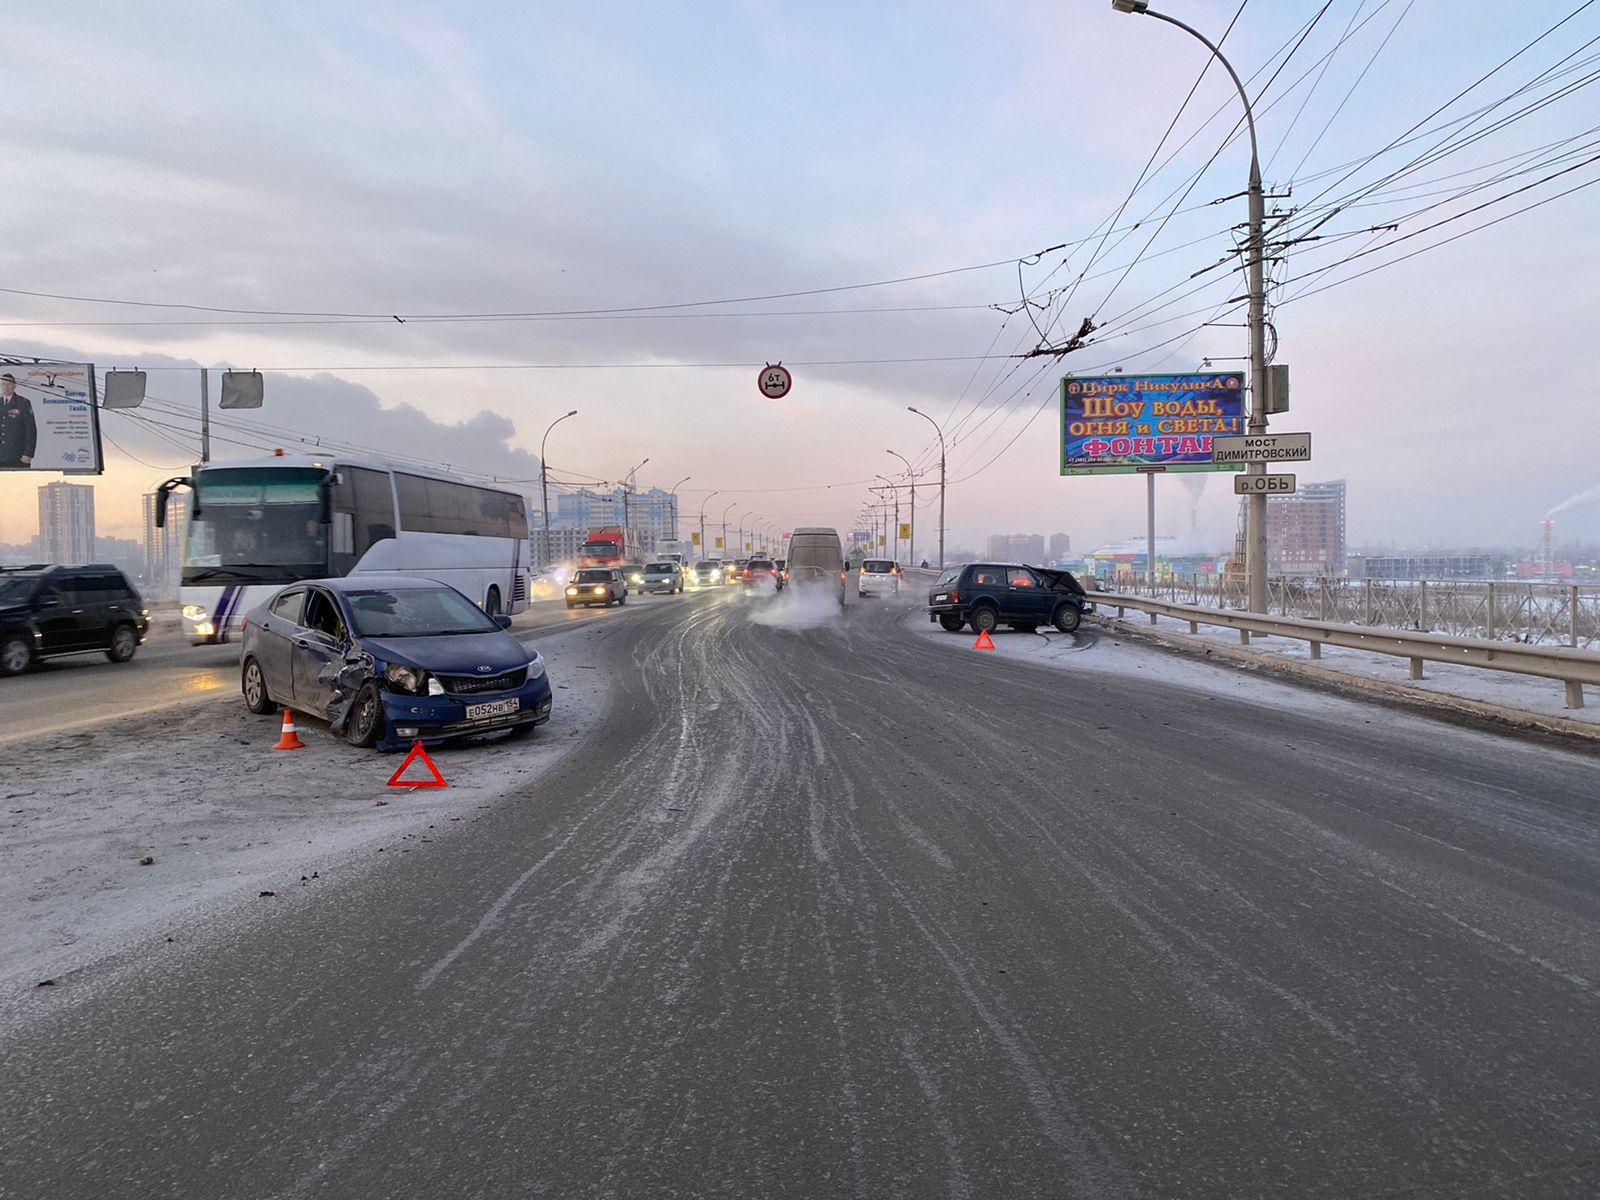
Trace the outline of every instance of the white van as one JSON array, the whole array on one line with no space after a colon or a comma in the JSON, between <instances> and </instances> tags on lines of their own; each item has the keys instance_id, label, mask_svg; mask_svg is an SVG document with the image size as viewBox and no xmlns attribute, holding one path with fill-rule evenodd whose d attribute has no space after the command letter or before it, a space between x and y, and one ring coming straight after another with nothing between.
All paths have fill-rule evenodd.
<instances>
[{"instance_id":1,"label":"white van","mask_svg":"<svg viewBox=\"0 0 1600 1200\"><path fill-rule=\"evenodd\" d=\"M787 563L788 584L799 590L819 590L825 586L837 593L840 605L844 604L846 575L840 537L834 528L805 527L794 530L790 542Z\"/></svg>"}]
</instances>

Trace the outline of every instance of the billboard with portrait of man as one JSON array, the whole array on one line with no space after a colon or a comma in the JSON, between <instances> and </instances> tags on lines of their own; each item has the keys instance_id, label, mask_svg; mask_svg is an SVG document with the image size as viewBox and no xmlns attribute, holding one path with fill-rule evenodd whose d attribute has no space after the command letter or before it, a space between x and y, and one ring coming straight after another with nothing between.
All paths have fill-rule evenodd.
<instances>
[{"instance_id":1,"label":"billboard with portrait of man","mask_svg":"<svg viewBox=\"0 0 1600 1200\"><path fill-rule=\"evenodd\" d=\"M94 369L92 364L0 360L0 471L61 472L71 474L101 474L102 458Z\"/></svg>"}]
</instances>

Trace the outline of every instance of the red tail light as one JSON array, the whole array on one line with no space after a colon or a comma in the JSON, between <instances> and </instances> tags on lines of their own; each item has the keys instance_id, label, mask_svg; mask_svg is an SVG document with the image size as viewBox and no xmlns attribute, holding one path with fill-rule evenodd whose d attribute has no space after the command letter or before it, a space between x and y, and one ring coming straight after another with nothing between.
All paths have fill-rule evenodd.
<instances>
[{"instance_id":1,"label":"red tail light","mask_svg":"<svg viewBox=\"0 0 1600 1200\"><path fill-rule=\"evenodd\" d=\"M949 594L950 601L955 602L959 601L958 591L952 590Z\"/></svg>"}]
</instances>

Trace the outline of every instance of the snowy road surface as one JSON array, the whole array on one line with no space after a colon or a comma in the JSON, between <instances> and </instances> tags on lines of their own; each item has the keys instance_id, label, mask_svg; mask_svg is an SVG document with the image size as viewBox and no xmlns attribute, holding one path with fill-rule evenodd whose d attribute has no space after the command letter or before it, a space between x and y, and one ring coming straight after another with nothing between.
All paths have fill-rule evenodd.
<instances>
[{"instance_id":1,"label":"snowy road surface","mask_svg":"<svg viewBox=\"0 0 1600 1200\"><path fill-rule=\"evenodd\" d=\"M1220 671L1092 634L1048 664L969 651L970 639L928 635L892 601L788 623L764 599L659 607L613 625L594 657L615 691L594 731L535 781L403 857L286 898L190 942L151 945L107 976L30 993L31 1015L0 1044L0 1195L68 1197L712 1196L717 1197L1593 1197L1600 1174L1595 1135L1600 1094L1600 762Z\"/></svg>"}]
</instances>

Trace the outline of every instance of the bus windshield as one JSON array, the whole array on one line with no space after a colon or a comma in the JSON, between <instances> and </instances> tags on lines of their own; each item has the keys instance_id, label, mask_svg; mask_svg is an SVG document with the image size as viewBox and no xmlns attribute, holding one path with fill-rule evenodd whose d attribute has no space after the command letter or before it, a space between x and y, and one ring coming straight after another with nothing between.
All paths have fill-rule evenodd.
<instances>
[{"instance_id":1,"label":"bus windshield","mask_svg":"<svg viewBox=\"0 0 1600 1200\"><path fill-rule=\"evenodd\" d=\"M328 573L327 526L321 523L318 487L327 473L315 468L213 468L200 471L196 477L197 511L188 524L182 581L185 585L283 582L324 576Z\"/></svg>"}]
</instances>

